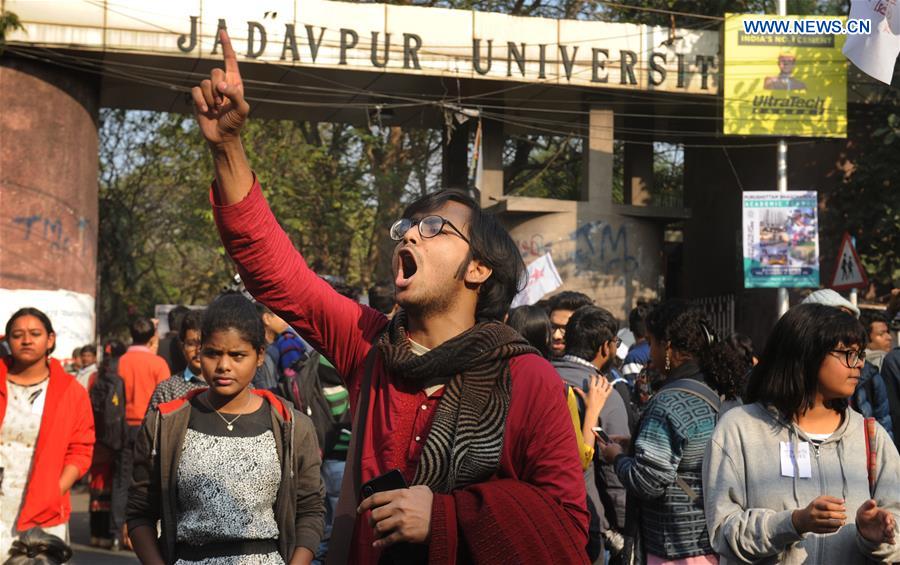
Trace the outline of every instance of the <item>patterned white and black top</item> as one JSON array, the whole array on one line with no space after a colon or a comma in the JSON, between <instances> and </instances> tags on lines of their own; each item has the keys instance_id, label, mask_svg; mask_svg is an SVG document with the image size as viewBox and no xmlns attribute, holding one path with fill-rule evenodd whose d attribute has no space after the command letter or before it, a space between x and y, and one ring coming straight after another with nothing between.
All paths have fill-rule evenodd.
<instances>
[{"instance_id":1,"label":"patterned white and black top","mask_svg":"<svg viewBox=\"0 0 900 565\"><path fill-rule=\"evenodd\" d=\"M177 471L178 506L177 513L177 539L179 546L179 564L269 565L284 563L275 544L258 543L278 540L279 532L273 510L281 478L281 470L273 432L269 404L264 401L259 409L234 421L232 430L228 430L225 422L198 398L191 400L191 414ZM221 547L236 547L233 555L221 555ZM230 422L234 416L225 415Z\"/></svg>"}]
</instances>

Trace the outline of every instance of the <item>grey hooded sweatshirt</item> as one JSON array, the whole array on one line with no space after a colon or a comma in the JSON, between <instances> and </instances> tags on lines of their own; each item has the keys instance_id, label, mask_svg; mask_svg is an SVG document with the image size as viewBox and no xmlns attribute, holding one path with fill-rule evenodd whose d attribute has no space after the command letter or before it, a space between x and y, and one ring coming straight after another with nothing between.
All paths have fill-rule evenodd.
<instances>
[{"instance_id":1,"label":"grey hooded sweatshirt","mask_svg":"<svg viewBox=\"0 0 900 565\"><path fill-rule=\"evenodd\" d=\"M900 546L871 543L858 534L855 523L856 510L870 498L866 462L866 447L863 416L847 408L840 427L817 448L805 433L794 424L783 419L774 409L756 403L733 409L722 415L713 435L703 465L705 512L712 546L720 556L720 563L776 563L849 564L875 561L900 561ZM876 481L874 497L880 507L892 512L900 525L900 456L884 429L876 425ZM798 534L792 523L792 511L806 507L812 500L823 495L845 499L847 524L834 534ZM801 443L809 442L810 478L802 478L799 462L787 458L795 476L783 476L781 460L781 442L787 442L797 454ZM900 531L895 539L900 541Z\"/></svg>"}]
</instances>

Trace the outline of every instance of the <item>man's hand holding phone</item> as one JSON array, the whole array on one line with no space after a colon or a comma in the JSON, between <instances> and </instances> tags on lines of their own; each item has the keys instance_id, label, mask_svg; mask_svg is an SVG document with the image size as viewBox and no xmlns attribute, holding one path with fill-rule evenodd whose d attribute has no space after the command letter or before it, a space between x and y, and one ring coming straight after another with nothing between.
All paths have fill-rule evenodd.
<instances>
[{"instance_id":1,"label":"man's hand holding phone","mask_svg":"<svg viewBox=\"0 0 900 565\"><path fill-rule=\"evenodd\" d=\"M372 546L384 548L400 542L419 543L426 543L430 536L430 522L434 495L428 486L418 485L406 488L399 485L396 476L400 475L399 471L392 471L363 485L362 492L364 498L357 509L358 514L370 511L369 523L373 530L377 539ZM391 490L380 490L388 486L400 486ZM405 485L401 475L399 480Z\"/></svg>"}]
</instances>

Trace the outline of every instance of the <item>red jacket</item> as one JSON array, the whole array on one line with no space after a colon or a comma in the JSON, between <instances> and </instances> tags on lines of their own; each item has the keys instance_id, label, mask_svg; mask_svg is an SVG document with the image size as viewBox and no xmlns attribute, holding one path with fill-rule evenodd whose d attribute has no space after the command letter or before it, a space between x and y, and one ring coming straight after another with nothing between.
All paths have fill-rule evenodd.
<instances>
[{"instance_id":1,"label":"red jacket","mask_svg":"<svg viewBox=\"0 0 900 565\"><path fill-rule=\"evenodd\" d=\"M356 411L364 369L364 361L374 341L388 322L385 316L340 295L310 269L275 220L256 182L248 196L238 204L213 207L220 234L249 291L298 331L301 336L333 363L339 374L345 377L352 408ZM500 463L494 480L509 479L528 484L515 492L527 492L529 487L542 492L528 500L528 512L562 518L563 527L552 530L532 526L527 535L538 536L559 532L572 535L572 547L584 548L587 541L588 519L583 473L572 423L559 376L547 361L529 353L510 360L511 396ZM359 467L362 483L397 467L411 480L439 398L402 386L382 365L374 367ZM434 494L431 527L435 562L467 561L460 549L474 542L472 534L480 529L473 518L481 514L458 507L455 494ZM375 536L364 515L357 518L350 563L377 564L380 552L371 547ZM548 513L543 502L551 499L557 506ZM480 505L481 513L500 506ZM507 557L514 560L517 553L508 550ZM511 512L504 519L518 519Z\"/></svg>"},{"instance_id":2,"label":"red jacket","mask_svg":"<svg viewBox=\"0 0 900 565\"><path fill-rule=\"evenodd\" d=\"M66 465L76 466L80 477L86 473L91 463L95 439L93 413L87 391L71 376L65 372L61 364L55 359L50 359L50 379L30 476L27 484L24 501L16 527L21 532L36 526L49 527L68 522L71 511L70 494L59 495L59 480ZM0 363L0 428L2 428L7 406L7 372L12 363L12 357L4 357Z\"/></svg>"}]
</instances>

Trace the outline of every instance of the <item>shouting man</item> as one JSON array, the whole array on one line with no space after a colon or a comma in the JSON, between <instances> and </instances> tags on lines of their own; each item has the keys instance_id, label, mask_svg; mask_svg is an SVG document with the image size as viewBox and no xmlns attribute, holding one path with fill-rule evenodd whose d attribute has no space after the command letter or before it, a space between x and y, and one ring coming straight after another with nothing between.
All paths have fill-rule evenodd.
<instances>
[{"instance_id":1,"label":"shouting man","mask_svg":"<svg viewBox=\"0 0 900 565\"><path fill-rule=\"evenodd\" d=\"M353 439L329 553L329 562L376 563L386 551L398 562L584 562L587 526L585 491L575 437L561 381L551 366L516 333L501 323L524 273L524 265L512 239L493 217L484 214L476 202L462 192L442 191L415 201L392 226L383 226L397 243L393 255L396 301L401 310L390 321L381 313L341 296L311 270L274 219L242 148L240 133L249 112L233 47L224 29L220 33L225 65L192 90L198 122L212 153L217 177L211 193L219 232L249 291L294 328L345 376L354 414Z\"/></svg>"}]
</instances>

